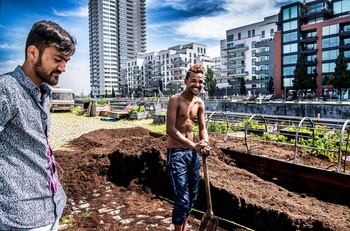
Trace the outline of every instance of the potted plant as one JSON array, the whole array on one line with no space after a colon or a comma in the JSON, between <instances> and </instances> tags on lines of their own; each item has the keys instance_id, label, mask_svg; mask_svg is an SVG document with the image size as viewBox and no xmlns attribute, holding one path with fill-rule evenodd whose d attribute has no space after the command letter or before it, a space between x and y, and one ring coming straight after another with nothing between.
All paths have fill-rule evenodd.
<instances>
[{"instance_id":1,"label":"potted plant","mask_svg":"<svg viewBox=\"0 0 350 231\"><path fill-rule=\"evenodd\" d=\"M129 112L129 118L132 119L138 119L136 120L142 119L146 119L148 115L148 113L145 108L144 106L140 105L139 106L135 106L130 109Z\"/></svg>"}]
</instances>

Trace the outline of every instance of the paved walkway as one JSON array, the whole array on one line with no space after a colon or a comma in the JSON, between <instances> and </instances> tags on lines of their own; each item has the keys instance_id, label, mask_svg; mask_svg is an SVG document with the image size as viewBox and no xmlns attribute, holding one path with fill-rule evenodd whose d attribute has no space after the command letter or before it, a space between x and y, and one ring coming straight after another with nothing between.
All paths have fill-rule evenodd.
<instances>
[{"instance_id":1,"label":"paved walkway","mask_svg":"<svg viewBox=\"0 0 350 231\"><path fill-rule=\"evenodd\" d=\"M51 133L49 137L50 142L53 150L63 150L68 149L67 146L68 141L72 140L81 136L81 135L95 130L104 129L129 128L140 126L146 126L152 123L154 119L136 120L120 120L115 122L103 121L100 120L100 117L94 117L78 116L74 114L70 113L64 113L56 112L51 114L52 124L51 129Z\"/></svg>"}]
</instances>

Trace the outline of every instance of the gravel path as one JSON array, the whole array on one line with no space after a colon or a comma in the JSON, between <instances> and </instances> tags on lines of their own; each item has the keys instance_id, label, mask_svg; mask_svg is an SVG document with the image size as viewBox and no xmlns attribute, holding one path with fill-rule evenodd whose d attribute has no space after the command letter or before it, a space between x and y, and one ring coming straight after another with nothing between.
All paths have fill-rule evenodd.
<instances>
[{"instance_id":1,"label":"gravel path","mask_svg":"<svg viewBox=\"0 0 350 231\"><path fill-rule=\"evenodd\" d=\"M133 127L150 125L153 121L153 119L137 120L128 120L124 119L114 122L109 122L100 120L100 117L94 117L78 116L70 112L64 113L54 112L56 113L51 113L52 124L51 129L51 133L49 139L53 150L66 150L68 149L67 145L69 141L79 137L83 134L96 130L103 129L129 128Z\"/></svg>"}]
</instances>

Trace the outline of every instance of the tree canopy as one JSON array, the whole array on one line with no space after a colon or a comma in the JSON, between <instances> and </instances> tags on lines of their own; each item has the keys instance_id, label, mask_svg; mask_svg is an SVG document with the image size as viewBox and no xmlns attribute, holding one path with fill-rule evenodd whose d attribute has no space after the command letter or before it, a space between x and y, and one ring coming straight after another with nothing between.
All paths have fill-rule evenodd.
<instances>
[{"instance_id":1,"label":"tree canopy","mask_svg":"<svg viewBox=\"0 0 350 231\"><path fill-rule=\"evenodd\" d=\"M350 83L349 79L349 74L347 70L348 65L346 61L346 59L344 55L344 52L341 50L338 56L336 61L335 72L333 77L330 81L334 88L338 90L340 98L342 98L343 95L346 91L348 87L349 89Z\"/></svg>"},{"instance_id":2,"label":"tree canopy","mask_svg":"<svg viewBox=\"0 0 350 231\"><path fill-rule=\"evenodd\" d=\"M297 90L302 90L306 91L308 87L308 83L307 68L305 64L304 57L303 55L299 54L294 72L294 77L293 84L294 90L299 91Z\"/></svg>"},{"instance_id":3,"label":"tree canopy","mask_svg":"<svg viewBox=\"0 0 350 231\"><path fill-rule=\"evenodd\" d=\"M244 77L241 77L240 90L240 94L242 95L246 95L246 88L245 81Z\"/></svg>"},{"instance_id":4,"label":"tree canopy","mask_svg":"<svg viewBox=\"0 0 350 231\"><path fill-rule=\"evenodd\" d=\"M208 68L205 74L205 90L208 91L209 96L213 96L216 90L218 89L217 84L217 80L215 78L215 72L210 68Z\"/></svg>"}]
</instances>

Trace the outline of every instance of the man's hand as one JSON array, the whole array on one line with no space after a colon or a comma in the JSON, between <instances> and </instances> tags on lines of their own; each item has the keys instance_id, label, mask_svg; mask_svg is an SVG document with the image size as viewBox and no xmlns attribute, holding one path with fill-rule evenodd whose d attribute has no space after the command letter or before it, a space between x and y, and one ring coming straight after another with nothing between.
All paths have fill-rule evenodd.
<instances>
[{"instance_id":1,"label":"man's hand","mask_svg":"<svg viewBox=\"0 0 350 231\"><path fill-rule=\"evenodd\" d=\"M209 156L210 154L211 147L207 146L208 147L204 147L199 150L199 154L202 156Z\"/></svg>"}]
</instances>

